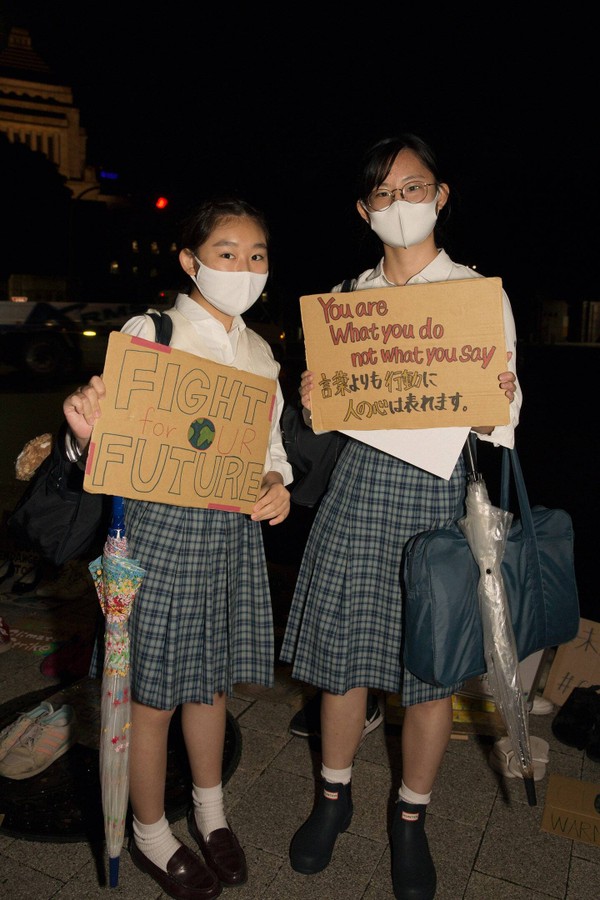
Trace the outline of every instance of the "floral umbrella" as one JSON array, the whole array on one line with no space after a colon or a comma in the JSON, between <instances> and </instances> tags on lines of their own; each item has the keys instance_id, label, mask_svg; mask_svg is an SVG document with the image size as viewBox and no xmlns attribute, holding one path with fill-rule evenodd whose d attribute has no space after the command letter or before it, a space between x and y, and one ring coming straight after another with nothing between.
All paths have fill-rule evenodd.
<instances>
[{"instance_id":1,"label":"floral umbrella","mask_svg":"<svg viewBox=\"0 0 600 900\"><path fill-rule=\"evenodd\" d=\"M123 497L114 497L112 521L102 555L89 565L105 620L105 650L101 689L101 725L99 755L99 766L106 844L109 857L110 887L117 887L120 855L123 844L129 792L129 746L130 710L129 637L127 624L133 602L138 592L145 572L136 561L128 557L124 523Z\"/></svg>"},{"instance_id":2,"label":"floral umbrella","mask_svg":"<svg viewBox=\"0 0 600 900\"><path fill-rule=\"evenodd\" d=\"M483 630L484 653L489 686L504 723L523 777L529 805L537 805L529 731L528 710L520 676L518 654L509 605L501 569L509 530L513 517L512 513L491 504L485 483L476 469L470 440L465 445L465 457L469 468L466 501L466 515L457 522L468 542L479 568L478 596Z\"/></svg>"}]
</instances>

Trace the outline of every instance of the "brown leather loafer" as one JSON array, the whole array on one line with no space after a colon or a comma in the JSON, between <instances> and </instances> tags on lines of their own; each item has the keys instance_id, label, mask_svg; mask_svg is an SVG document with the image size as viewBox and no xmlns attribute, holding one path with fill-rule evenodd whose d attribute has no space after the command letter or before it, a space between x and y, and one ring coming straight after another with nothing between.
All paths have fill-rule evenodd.
<instances>
[{"instance_id":1,"label":"brown leather loafer","mask_svg":"<svg viewBox=\"0 0 600 900\"><path fill-rule=\"evenodd\" d=\"M133 838L129 846L129 850L132 861L139 869L152 877L165 893L177 900L211 900L221 894L222 890L221 884L213 871L209 868L186 846L182 845L169 860L166 873L149 860L138 848Z\"/></svg>"},{"instance_id":2,"label":"brown leather loafer","mask_svg":"<svg viewBox=\"0 0 600 900\"><path fill-rule=\"evenodd\" d=\"M196 824L193 807L188 813L187 819L189 832L197 843L207 864L217 876L224 886L236 886L244 884L247 879L247 866L244 853L234 833L228 828L222 828L212 831L205 840Z\"/></svg>"}]
</instances>

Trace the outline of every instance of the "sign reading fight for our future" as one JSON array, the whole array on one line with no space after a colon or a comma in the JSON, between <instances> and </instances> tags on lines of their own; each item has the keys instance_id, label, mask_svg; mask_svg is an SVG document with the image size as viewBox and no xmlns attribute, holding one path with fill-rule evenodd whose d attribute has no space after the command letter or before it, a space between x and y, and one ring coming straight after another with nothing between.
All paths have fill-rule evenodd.
<instances>
[{"instance_id":1,"label":"sign reading fight for our future","mask_svg":"<svg viewBox=\"0 0 600 900\"><path fill-rule=\"evenodd\" d=\"M103 378L107 395L101 402L101 416L93 430L84 480L85 491L189 507L212 508L249 513L256 502L261 484L272 417L275 409L276 381L206 360L195 355L114 331L109 338Z\"/></svg>"},{"instance_id":2,"label":"sign reading fight for our future","mask_svg":"<svg viewBox=\"0 0 600 900\"><path fill-rule=\"evenodd\" d=\"M300 297L308 369L315 374L315 386L311 397L313 430L338 430L426 429L439 427L507 424L510 420L508 399L499 388L498 375L508 369L503 320L502 284L500 278L477 278L391 288L376 288L344 293L326 293Z\"/></svg>"}]
</instances>

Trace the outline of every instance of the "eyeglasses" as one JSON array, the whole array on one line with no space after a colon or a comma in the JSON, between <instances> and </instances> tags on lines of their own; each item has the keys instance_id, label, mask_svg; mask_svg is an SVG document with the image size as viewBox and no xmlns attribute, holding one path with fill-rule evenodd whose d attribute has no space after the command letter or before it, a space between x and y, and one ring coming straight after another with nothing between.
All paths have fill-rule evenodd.
<instances>
[{"instance_id":1,"label":"eyeglasses","mask_svg":"<svg viewBox=\"0 0 600 900\"><path fill-rule=\"evenodd\" d=\"M430 186L438 187L438 183L425 183L417 181L407 182L403 187L390 190L380 188L376 189L370 193L367 199L367 203L370 208L376 211L382 211L390 207L395 200L395 194L398 193L401 199L410 203L419 203L425 200Z\"/></svg>"}]
</instances>

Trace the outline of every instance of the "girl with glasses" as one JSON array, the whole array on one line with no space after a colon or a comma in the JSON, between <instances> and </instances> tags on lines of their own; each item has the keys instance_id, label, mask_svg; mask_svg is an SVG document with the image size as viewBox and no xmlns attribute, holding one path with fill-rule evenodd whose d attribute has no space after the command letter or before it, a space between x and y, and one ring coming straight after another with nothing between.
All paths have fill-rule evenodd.
<instances>
[{"instance_id":1,"label":"girl with glasses","mask_svg":"<svg viewBox=\"0 0 600 900\"><path fill-rule=\"evenodd\" d=\"M461 455L448 481L361 441L349 439L342 451L316 515L303 556L280 658L293 664L292 677L321 688L322 789L313 812L294 836L290 848L291 867L304 874L318 873L330 863L338 835L349 827L353 812L351 785L353 760L364 729L368 689L401 694L404 711L402 731L402 774L391 834L394 896L403 900L432 900L436 890L436 875L424 826L433 785L453 729L451 695L459 686L443 689L420 681L402 666L402 586L400 577L402 549L412 535L451 520L466 489L465 466ZM367 152L360 178L357 212L381 240L383 256L375 267L360 274L353 285L356 290L481 277L476 271L454 262L436 242L435 227L451 191L438 172L434 151L419 137L408 134L381 140ZM502 294L508 370L499 376L499 387L510 400L510 424L495 427L474 422L472 429L481 440L512 448L521 404L521 391L516 379L516 333L509 299ZM300 391L306 419L310 416L312 390L317 386L312 371L303 372ZM445 429L428 429L429 440L443 442Z\"/></svg>"}]
</instances>

